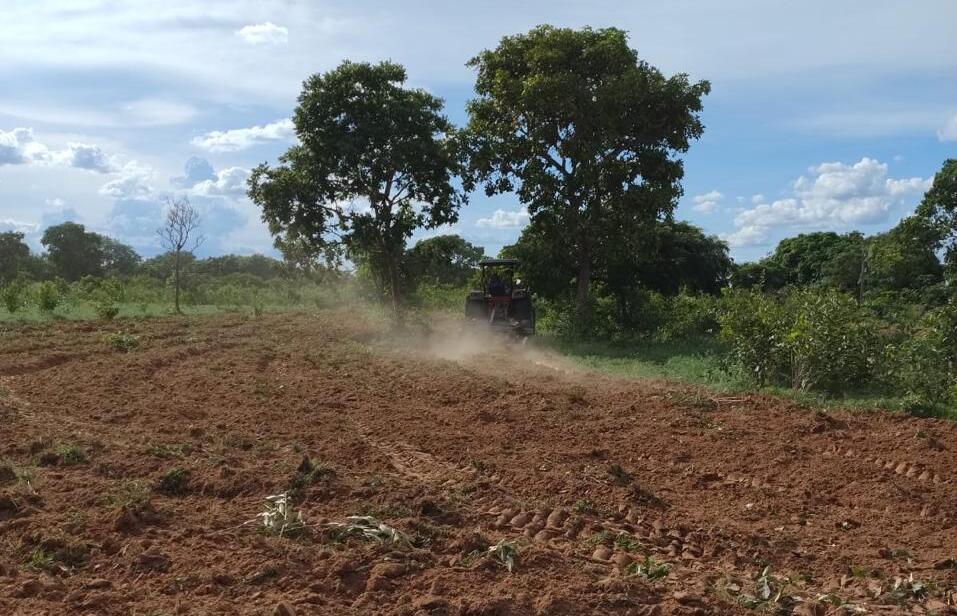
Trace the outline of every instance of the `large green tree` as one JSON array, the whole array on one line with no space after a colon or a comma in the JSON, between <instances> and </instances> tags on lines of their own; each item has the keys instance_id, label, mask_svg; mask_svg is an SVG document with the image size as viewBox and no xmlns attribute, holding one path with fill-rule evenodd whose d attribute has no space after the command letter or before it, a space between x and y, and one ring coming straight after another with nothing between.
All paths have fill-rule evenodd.
<instances>
[{"instance_id":1,"label":"large green tree","mask_svg":"<svg viewBox=\"0 0 957 616\"><path fill-rule=\"evenodd\" d=\"M916 211L916 216L926 221L934 232L938 248L943 250L945 264L951 281L957 279L957 159L947 159L940 170L936 173L931 187L925 194Z\"/></svg>"},{"instance_id":2,"label":"large green tree","mask_svg":"<svg viewBox=\"0 0 957 616\"><path fill-rule=\"evenodd\" d=\"M416 228L435 226L456 221L458 209L466 200L465 193L457 189L454 180L461 170L461 151L455 130L442 112L443 102L424 90L405 87L406 70L391 61L377 64L345 62L334 70L307 78L293 118L299 142L280 157L280 166L259 165L249 179L249 197L263 209L263 217L281 244L304 242L318 250L340 241L356 261L368 263L380 289L389 297L397 315L402 301L402 263L406 242Z\"/></svg>"},{"instance_id":3,"label":"large green tree","mask_svg":"<svg viewBox=\"0 0 957 616\"><path fill-rule=\"evenodd\" d=\"M937 236L935 230L920 216L910 216L886 232L867 239L866 260L861 280L861 294L870 291L896 291L908 289L925 289L943 281L943 268L936 253Z\"/></svg>"},{"instance_id":4,"label":"large green tree","mask_svg":"<svg viewBox=\"0 0 957 616\"><path fill-rule=\"evenodd\" d=\"M72 222L65 222L58 225L48 227L40 240L47 252L47 258L53 268L54 273L68 281L75 281L87 275L98 276L103 274L104 253L102 236L87 231L83 225Z\"/></svg>"},{"instance_id":5,"label":"large green tree","mask_svg":"<svg viewBox=\"0 0 957 616\"><path fill-rule=\"evenodd\" d=\"M418 241L407 253L406 265L410 277L419 281L426 281L440 284L461 285L465 284L477 267L484 254L484 248L474 245L457 235L442 235Z\"/></svg>"},{"instance_id":6,"label":"large green tree","mask_svg":"<svg viewBox=\"0 0 957 616\"><path fill-rule=\"evenodd\" d=\"M707 82L692 83L684 73L669 78L639 58L629 46L625 32L614 28L577 30L540 26L523 35L504 37L496 49L484 51L468 63L477 70L476 98L468 104L473 169L483 181L488 194L515 190L535 223L544 217L547 221L539 230L568 252L575 266L579 314L586 314L593 272L599 268L604 244L617 241L628 228L648 226L661 216L669 217L680 194L683 165L677 156L702 134L701 99L711 89Z\"/></svg>"},{"instance_id":7,"label":"large green tree","mask_svg":"<svg viewBox=\"0 0 957 616\"><path fill-rule=\"evenodd\" d=\"M778 287L789 285L801 286L808 285L818 285L829 286L851 291L858 289L861 274L862 260L865 254L865 239L861 233L838 234L833 232L813 232L782 240L771 255L764 260L765 268L774 273L772 278Z\"/></svg>"},{"instance_id":8,"label":"large green tree","mask_svg":"<svg viewBox=\"0 0 957 616\"><path fill-rule=\"evenodd\" d=\"M103 259L102 264L102 268L105 274L110 275L129 276L134 274L138 268L142 260L139 254L130 246L112 238L105 236L100 236L101 240L102 254Z\"/></svg>"},{"instance_id":9,"label":"large green tree","mask_svg":"<svg viewBox=\"0 0 957 616\"><path fill-rule=\"evenodd\" d=\"M24 241L24 234L20 232L0 232L0 284L8 282L14 279L23 271L30 256L29 246Z\"/></svg>"}]
</instances>

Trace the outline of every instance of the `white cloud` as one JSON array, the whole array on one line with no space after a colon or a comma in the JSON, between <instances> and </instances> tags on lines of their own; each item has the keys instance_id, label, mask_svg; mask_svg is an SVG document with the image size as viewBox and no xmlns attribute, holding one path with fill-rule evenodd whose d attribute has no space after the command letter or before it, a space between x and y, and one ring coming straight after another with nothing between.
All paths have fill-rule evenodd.
<instances>
[{"instance_id":1,"label":"white cloud","mask_svg":"<svg viewBox=\"0 0 957 616\"><path fill-rule=\"evenodd\" d=\"M762 200L753 208L742 211L734 219L736 231L723 237L733 246L738 247L766 244L774 231L817 230L836 230L855 225L875 224L886 221L892 209L906 205L908 201L929 188L932 179L912 178L897 179L887 177L888 165L866 157L852 165L836 162L824 163L810 169L810 176L801 176L792 183L792 195L769 203Z\"/></svg>"},{"instance_id":2,"label":"white cloud","mask_svg":"<svg viewBox=\"0 0 957 616\"><path fill-rule=\"evenodd\" d=\"M696 204L693 206L693 210L705 213L711 213L716 209L718 204L723 198L723 194L716 190L713 190L707 193L693 197L693 202Z\"/></svg>"},{"instance_id":3,"label":"white cloud","mask_svg":"<svg viewBox=\"0 0 957 616\"><path fill-rule=\"evenodd\" d=\"M0 130L0 165L16 165L50 161L50 154L48 148L34 138L32 128L16 128L7 132Z\"/></svg>"},{"instance_id":4,"label":"white cloud","mask_svg":"<svg viewBox=\"0 0 957 616\"><path fill-rule=\"evenodd\" d=\"M476 221L476 226L480 227L507 228L519 228L525 226L529 220L529 214L526 208L521 208L516 211L507 211L502 209L498 209L493 213L491 217L481 218Z\"/></svg>"},{"instance_id":5,"label":"white cloud","mask_svg":"<svg viewBox=\"0 0 957 616\"><path fill-rule=\"evenodd\" d=\"M288 42L288 29L283 26L279 26L270 22L247 25L234 33L242 38L246 43L254 45L266 44L275 45L284 44Z\"/></svg>"},{"instance_id":6,"label":"white cloud","mask_svg":"<svg viewBox=\"0 0 957 616\"><path fill-rule=\"evenodd\" d=\"M79 143L70 143L66 151L63 152L66 164L73 167L103 173L108 173L112 171L116 168L113 162L103 151L99 146Z\"/></svg>"},{"instance_id":7,"label":"white cloud","mask_svg":"<svg viewBox=\"0 0 957 616\"><path fill-rule=\"evenodd\" d=\"M79 143L69 143L64 150L51 150L47 145L36 139L31 128L17 128L7 132L0 130L0 165L59 165L94 171L100 173L107 173L116 169L113 162L98 145Z\"/></svg>"},{"instance_id":8,"label":"white cloud","mask_svg":"<svg viewBox=\"0 0 957 616\"><path fill-rule=\"evenodd\" d=\"M957 141L957 114L953 114L937 134L940 141Z\"/></svg>"},{"instance_id":9,"label":"white cloud","mask_svg":"<svg viewBox=\"0 0 957 616\"><path fill-rule=\"evenodd\" d=\"M230 167L219 172L214 179L209 179L199 182L192 187L191 192L198 195L207 196L217 196L240 197L245 195L247 187L246 182L250 174L250 170L240 167Z\"/></svg>"},{"instance_id":10,"label":"white cloud","mask_svg":"<svg viewBox=\"0 0 957 616\"><path fill-rule=\"evenodd\" d=\"M261 126L223 131L213 131L194 139L190 142L195 146L211 152L232 152L246 149L260 143L271 141L292 141L295 137L295 130L292 120L288 118Z\"/></svg>"},{"instance_id":11,"label":"white cloud","mask_svg":"<svg viewBox=\"0 0 957 616\"><path fill-rule=\"evenodd\" d=\"M150 183L155 174L152 168L134 161L129 161L117 173L117 177L103 184L99 190L100 194L119 200L143 200L151 198L154 194L154 190Z\"/></svg>"},{"instance_id":12,"label":"white cloud","mask_svg":"<svg viewBox=\"0 0 957 616\"><path fill-rule=\"evenodd\" d=\"M39 230L39 225L35 223L29 223L12 219L0 219L0 232L20 232L26 234L34 233Z\"/></svg>"},{"instance_id":13,"label":"white cloud","mask_svg":"<svg viewBox=\"0 0 957 616\"><path fill-rule=\"evenodd\" d=\"M751 202L756 205L765 202L765 197L764 195L759 193L760 194L756 194L751 197Z\"/></svg>"}]
</instances>

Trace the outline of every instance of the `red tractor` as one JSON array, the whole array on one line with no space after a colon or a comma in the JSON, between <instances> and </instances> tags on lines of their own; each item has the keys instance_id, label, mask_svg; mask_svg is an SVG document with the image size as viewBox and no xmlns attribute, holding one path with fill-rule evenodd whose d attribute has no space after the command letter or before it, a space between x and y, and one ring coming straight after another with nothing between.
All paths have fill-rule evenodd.
<instances>
[{"instance_id":1,"label":"red tractor","mask_svg":"<svg viewBox=\"0 0 957 616\"><path fill-rule=\"evenodd\" d=\"M508 333L523 338L533 335L535 331L535 312L530 292L514 274L520 263L517 259L485 259L479 263L481 274L481 288L470 291L465 304L466 319L483 324L492 330Z\"/></svg>"}]
</instances>

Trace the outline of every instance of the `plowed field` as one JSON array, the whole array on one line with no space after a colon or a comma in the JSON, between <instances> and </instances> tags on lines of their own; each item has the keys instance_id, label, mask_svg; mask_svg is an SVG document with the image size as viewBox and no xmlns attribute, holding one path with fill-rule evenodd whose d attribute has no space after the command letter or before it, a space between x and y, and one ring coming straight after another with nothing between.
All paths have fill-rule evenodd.
<instances>
[{"instance_id":1,"label":"plowed field","mask_svg":"<svg viewBox=\"0 0 957 616\"><path fill-rule=\"evenodd\" d=\"M957 424L885 413L821 413L766 396L730 396L668 383L622 380L566 368L560 357L498 341L469 340L452 332L397 336L354 314L330 312L314 315L225 316L133 322L6 325L0 332L0 614L489 614L542 614L955 613L957 581ZM306 527L278 537L259 528L266 497L289 490ZM361 538L334 525L357 515L370 516L398 532L382 540ZM121 329L138 337L129 353L115 348L104 335Z\"/></svg>"}]
</instances>

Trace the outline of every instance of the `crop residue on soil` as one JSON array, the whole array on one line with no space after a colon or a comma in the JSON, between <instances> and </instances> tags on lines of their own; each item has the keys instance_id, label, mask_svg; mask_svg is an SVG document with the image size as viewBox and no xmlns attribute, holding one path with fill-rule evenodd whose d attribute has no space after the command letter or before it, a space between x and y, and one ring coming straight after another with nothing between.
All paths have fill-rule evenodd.
<instances>
[{"instance_id":1,"label":"crop residue on soil","mask_svg":"<svg viewBox=\"0 0 957 616\"><path fill-rule=\"evenodd\" d=\"M554 614L949 613L957 599L957 424L881 413L819 413L759 395L717 399L692 388L565 373L559 359L480 338L377 346L378 326L345 313L128 322L4 326L0 341L0 614ZM306 526L284 537L263 533L254 522L269 495L289 493ZM138 348L120 353L104 337L122 328L139 338Z\"/></svg>"}]
</instances>

